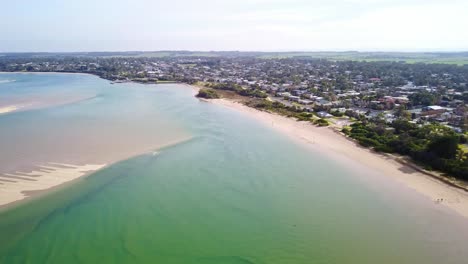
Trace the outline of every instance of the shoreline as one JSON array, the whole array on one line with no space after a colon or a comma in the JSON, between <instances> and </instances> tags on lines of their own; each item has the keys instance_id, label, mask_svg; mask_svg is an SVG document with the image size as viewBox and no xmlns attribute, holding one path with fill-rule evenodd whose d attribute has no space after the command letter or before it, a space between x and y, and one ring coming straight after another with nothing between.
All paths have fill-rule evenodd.
<instances>
[{"instance_id":1,"label":"shoreline","mask_svg":"<svg viewBox=\"0 0 468 264\"><path fill-rule=\"evenodd\" d=\"M333 156L333 159L355 163L383 174L387 177L403 184L407 187L430 199L435 203L441 204L455 211L468 219L468 193L465 188L463 190L448 179L442 179L430 172L425 171L402 157L384 155L358 145L355 141L328 127L316 127L311 124L299 121L272 113L262 111L249 107L230 99L216 99L206 100L198 97L198 100L230 108L248 115L292 139L297 143L308 148ZM110 163L97 170L88 172L72 180L38 191L39 194L25 190L29 195L22 199L5 204L0 204L0 212L28 201L33 198L48 194L57 188L61 188L71 184L111 165L127 159L145 154L187 141L191 138L157 147L145 152ZM58 72L0 72L1 73L42 74L75 74L90 75L113 82L96 74L88 73ZM201 86L184 83L176 83L192 90L193 96L200 90ZM141 84L132 80L127 82ZM166 83L159 83L162 86ZM158 83L151 83L157 85Z\"/></svg>"},{"instance_id":2,"label":"shoreline","mask_svg":"<svg viewBox=\"0 0 468 264\"><path fill-rule=\"evenodd\" d=\"M272 113L261 111L231 100L225 99L213 99L207 101L217 105L229 108L245 114L271 128L287 136L295 142L308 148L328 156L339 162L345 163L349 166L358 165L369 169L396 181L431 200L435 203L446 206L464 217L468 219L468 192L459 188L449 185L449 183L421 171L412 164L405 161L400 161L395 157L389 157L360 146L353 141L329 127L317 127L305 122L301 122Z\"/></svg>"}]
</instances>

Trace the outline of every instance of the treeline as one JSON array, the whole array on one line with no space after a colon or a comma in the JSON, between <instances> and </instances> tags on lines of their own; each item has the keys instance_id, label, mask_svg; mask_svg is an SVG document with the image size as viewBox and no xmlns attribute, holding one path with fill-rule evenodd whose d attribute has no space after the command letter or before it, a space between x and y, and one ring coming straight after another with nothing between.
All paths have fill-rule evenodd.
<instances>
[{"instance_id":1,"label":"treeline","mask_svg":"<svg viewBox=\"0 0 468 264\"><path fill-rule=\"evenodd\" d=\"M254 97L259 98L267 98L268 96L265 92L259 89L246 89L243 87L237 84L233 83L209 83L204 86L214 89L221 90L233 91L242 96Z\"/></svg>"},{"instance_id":2,"label":"treeline","mask_svg":"<svg viewBox=\"0 0 468 264\"><path fill-rule=\"evenodd\" d=\"M273 102L268 100L262 99L264 100L253 100L246 103L247 106L258 109L259 110L266 111L278 114L284 116L297 119L299 121L307 121L319 126L328 126L329 122L325 119L321 118L317 118L313 113L309 112L304 112L300 107L290 106L285 105L279 102L273 101Z\"/></svg>"},{"instance_id":3,"label":"treeline","mask_svg":"<svg viewBox=\"0 0 468 264\"><path fill-rule=\"evenodd\" d=\"M351 129L347 128L343 129L344 133L357 140L362 146L371 147L376 151L390 153L396 153L410 157L428 169L433 169L448 173L450 175L463 180L468 180L468 155L459 145L466 143L467 139L465 135L458 134L449 128L438 124L432 124L423 126L419 126L404 119L398 119L392 122L389 127L382 119L376 118L370 121L364 121L355 123L351 125Z\"/></svg>"}]
</instances>

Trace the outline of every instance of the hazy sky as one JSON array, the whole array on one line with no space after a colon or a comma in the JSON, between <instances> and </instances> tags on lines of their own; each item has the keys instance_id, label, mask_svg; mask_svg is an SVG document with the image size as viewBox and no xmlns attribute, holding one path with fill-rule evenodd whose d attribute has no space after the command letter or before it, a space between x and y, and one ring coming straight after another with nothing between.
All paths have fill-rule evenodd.
<instances>
[{"instance_id":1,"label":"hazy sky","mask_svg":"<svg viewBox=\"0 0 468 264\"><path fill-rule=\"evenodd\" d=\"M468 50L468 0L164 0L0 0L0 51L117 51L140 50L253 50L265 51L330 50Z\"/></svg>"}]
</instances>

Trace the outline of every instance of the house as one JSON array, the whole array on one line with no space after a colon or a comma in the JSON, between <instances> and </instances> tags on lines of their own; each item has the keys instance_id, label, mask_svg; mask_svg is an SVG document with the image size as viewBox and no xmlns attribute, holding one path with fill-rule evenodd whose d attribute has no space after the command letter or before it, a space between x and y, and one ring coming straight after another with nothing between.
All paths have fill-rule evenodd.
<instances>
[{"instance_id":1,"label":"house","mask_svg":"<svg viewBox=\"0 0 468 264\"><path fill-rule=\"evenodd\" d=\"M321 100L317 100L316 104L319 106L330 106L333 104L329 101L324 99L319 99Z\"/></svg>"},{"instance_id":2,"label":"house","mask_svg":"<svg viewBox=\"0 0 468 264\"><path fill-rule=\"evenodd\" d=\"M280 92L276 94L281 97L283 97L288 98L292 95L288 92Z\"/></svg>"},{"instance_id":3,"label":"house","mask_svg":"<svg viewBox=\"0 0 468 264\"><path fill-rule=\"evenodd\" d=\"M334 116L324 111L321 111L317 113L318 116L322 118L329 118Z\"/></svg>"},{"instance_id":4,"label":"house","mask_svg":"<svg viewBox=\"0 0 468 264\"><path fill-rule=\"evenodd\" d=\"M299 96L291 96L293 95L289 96L289 100L292 101L299 102L300 98Z\"/></svg>"},{"instance_id":5,"label":"house","mask_svg":"<svg viewBox=\"0 0 468 264\"><path fill-rule=\"evenodd\" d=\"M422 109L421 116L430 117L435 117L439 116L443 113L447 112L448 111L447 108L446 108L439 106L427 106Z\"/></svg>"},{"instance_id":6,"label":"house","mask_svg":"<svg viewBox=\"0 0 468 264\"><path fill-rule=\"evenodd\" d=\"M308 105L312 103L313 101L305 99L300 99L298 102L301 104Z\"/></svg>"},{"instance_id":7,"label":"house","mask_svg":"<svg viewBox=\"0 0 468 264\"><path fill-rule=\"evenodd\" d=\"M445 112L446 108L440 106L434 105L432 106L428 106L423 108L423 111L441 111Z\"/></svg>"}]
</instances>

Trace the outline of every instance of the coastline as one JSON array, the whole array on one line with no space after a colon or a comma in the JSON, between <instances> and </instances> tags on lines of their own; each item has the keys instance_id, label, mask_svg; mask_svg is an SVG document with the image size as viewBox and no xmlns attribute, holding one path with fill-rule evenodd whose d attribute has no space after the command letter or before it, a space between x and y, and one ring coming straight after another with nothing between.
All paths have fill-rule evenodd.
<instances>
[{"instance_id":1,"label":"coastline","mask_svg":"<svg viewBox=\"0 0 468 264\"><path fill-rule=\"evenodd\" d=\"M437 203L446 206L468 219L468 193L451 185L449 181L442 181L429 175L412 164L394 157L389 157L360 146L352 140L327 127L317 127L305 122L301 122L275 114L261 111L247 106L230 99L216 99L206 100L198 97L199 100L230 108L246 114L294 140L294 141L314 150L330 156L339 161L358 164L380 173L401 183ZM124 160L186 141L191 138L163 145L141 153L111 162L96 170L87 172L71 180L46 187L40 190L20 190L26 197L4 204L0 203L0 212L29 200L49 193L57 188L65 187L96 172L120 161ZM75 74L92 75L104 79L96 74L86 73L58 72L0 72L0 73L45 74ZM183 83L177 83L191 89L194 96L199 90L200 86ZM140 82L128 81L135 83Z\"/></svg>"},{"instance_id":2,"label":"coastline","mask_svg":"<svg viewBox=\"0 0 468 264\"><path fill-rule=\"evenodd\" d=\"M421 194L435 203L448 207L468 219L468 192L452 186L447 182L443 182L422 172L410 163L399 161L395 157L390 157L376 153L369 149L361 147L356 143L328 127L317 127L305 122L299 122L295 120L275 114L254 109L234 101L225 99L215 99L207 101L220 106L227 107L240 112L246 114L267 126L287 136L296 142L306 147L324 154L340 162L346 163L351 166L355 164L386 176Z\"/></svg>"}]
</instances>

